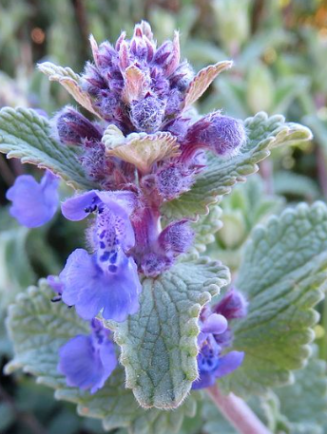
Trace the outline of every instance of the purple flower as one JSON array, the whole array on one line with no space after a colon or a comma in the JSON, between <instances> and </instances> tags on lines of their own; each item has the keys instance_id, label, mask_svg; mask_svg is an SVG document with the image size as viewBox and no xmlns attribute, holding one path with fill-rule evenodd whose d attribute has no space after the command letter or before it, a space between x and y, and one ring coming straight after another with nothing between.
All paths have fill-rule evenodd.
<instances>
[{"instance_id":1,"label":"purple flower","mask_svg":"<svg viewBox=\"0 0 327 434\"><path fill-rule=\"evenodd\" d=\"M241 293L232 288L225 296L220 303L212 308L205 307L201 313L200 320L200 333L198 337L199 353L197 358L199 374L199 378L192 385L192 389L202 389L213 385L217 379L227 375L233 372L242 364L244 357L244 352L235 351L231 351L226 354L222 354L223 350L231 346L233 336L227 320L245 317L247 310L247 304Z\"/></svg>"},{"instance_id":2,"label":"purple flower","mask_svg":"<svg viewBox=\"0 0 327 434\"><path fill-rule=\"evenodd\" d=\"M46 171L39 184L31 175L22 175L17 178L14 184L7 192L6 196L8 200L12 201L12 205L10 209L10 214L22 225L31 228L39 227L51 220L55 214L58 207L59 199L58 189L59 179L49 171Z\"/></svg>"},{"instance_id":3,"label":"purple flower","mask_svg":"<svg viewBox=\"0 0 327 434\"><path fill-rule=\"evenodd\" d=\"M214 385L217 379L230 374L241 366L244 358L244 352L232 351L226 355L220 356L220 347L213 341L211 345L209 344L203 346L197 359L200 378L194 382L192 386L194 390L206 388Z\"/></svg>"},{"instance_id":4,"label":"purple flower","mask_svg":"<svg viewBox=\"0 0 327 434\"><path fill-rule=\"evenodd\" d=\"M68 305L75 305L77 313L84 319L93 319L101 310L103 318L118 321L124 321L128 315L136 312L139 308L138 297L141 291L141 286L138 275L136 263L132 257L127 255L128 251L135 245L134 231L129 219L128 208L133 193L125 192L116 193L92 191L67 201L63 205L63 214L72 220L79 220L85 217L89 212L98 211L95 224L91 232L95 252L90 255L85 249L77 249L70 255L64 268L59 277L63 284L62 299ZM125 203L125 208L121 205Z\"/></svg>"},{"instance_id":5,"label":"purple flower","mask_svg":"<svg viewBox=\"0 0 327 434\"><path fill-rule=\"evenodd\" d=\"M93 319L91 322L91 335L78 335L70 340L60 348L59 353L60 360L58 367L59 372L64 375L68 386L77 387L83 390L89 390L93 394L98 390L102 388L109 377L117 365L117 360L113 342L109 339L110 331L104 328L99 320Z\"/></svg>"}]
</instances>

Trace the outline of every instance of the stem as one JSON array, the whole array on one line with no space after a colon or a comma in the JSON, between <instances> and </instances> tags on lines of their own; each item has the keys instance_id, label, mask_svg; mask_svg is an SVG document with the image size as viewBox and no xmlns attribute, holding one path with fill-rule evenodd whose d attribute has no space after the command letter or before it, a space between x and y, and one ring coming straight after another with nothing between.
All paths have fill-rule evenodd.
<instances>
[{"instance_id":1,"label":"stem","mask_svg":"<svg viewBox=\"0 0 327 434\"><path fill-rule=\"evenodd\" d=\"M324 197L327 198L327 174L325 157L324 153L320 144L318 144L316 150L316 161L319 181Z\"/></svg>"},{"instance_id":2,"label":"stem","mask_svg":"<svg viewBox=\"0 0 327 434\"><path fill-rule=\"evenodd\" d=\"M243 400L232 394L226 396L221 394L216 384L206 390L213 402L223 415L240 434L273 434L263 424Z\"/></svg>"}]
</instances>

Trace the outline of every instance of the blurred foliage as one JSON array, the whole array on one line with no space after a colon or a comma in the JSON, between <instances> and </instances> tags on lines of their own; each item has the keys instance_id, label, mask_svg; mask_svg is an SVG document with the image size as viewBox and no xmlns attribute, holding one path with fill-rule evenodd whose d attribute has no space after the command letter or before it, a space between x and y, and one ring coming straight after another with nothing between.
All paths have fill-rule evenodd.
<instances>
[{"instance_id":1,"label":"blurred foliage","mask_svg":"<svg viewBox=\"0 0 327 434\"><path fill-rule=\"evenodd\" d=\"M72 102L63 89L49 83L47 78L35 70L35 63L47 60L82 71L84 63L90 56L88 37L91 32L98 41L106 39L115 40L122 29L130 33L135 23L143 18L150 21L159 41L170 38L175 28L181 31L182 53L197 70L206 65L230 58L234 59L234 68L220 76L198 105L200 113L222 108L226 113L242 119L264 109L268 114L283 113L288 120L303 123L311 128L315 138L310 144L296 145L274 152L272 162L262 164L260 174L234 190L222 203L223 215L217 211L217 217L225 224L207 222L207 228L213 227L217 234L203 233L213 241L208 251L235 270L243 247L254 226L281 210L285 205L303 200L310 202L327 196L327 0L321 0L105 0L14 0L0 0L0 105L32 107L44 110L50 116L63 105ZM10 355L10 346L3 323L7 307L16 295L40 276L58 272L69 252L83 242L83 226L69 223L59 216L47 227L30 231L20 227L9 217L5 199L5 191L14 181L15 177L32 168L25 168L17 161L7 161L0 155L0 356L2 366ZM99 433L103 430L96 421L80 419L70 406L54 401L51 392L35 385L33 380L22 374L13 378L0 377L0 433ZM322 316L321 324L317 330L317 341L320 351L319 355L327 360L327 305L319 307ZM194 421L186 421L182 433L200 433L202 420L198 414Z\"/></svg>"}]
</instances>

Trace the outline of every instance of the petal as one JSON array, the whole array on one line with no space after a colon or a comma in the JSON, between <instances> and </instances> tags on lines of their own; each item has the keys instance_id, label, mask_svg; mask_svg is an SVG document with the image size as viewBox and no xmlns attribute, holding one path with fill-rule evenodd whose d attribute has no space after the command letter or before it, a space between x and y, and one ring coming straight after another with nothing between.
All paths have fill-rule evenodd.
<instances>
[{"instance_id":1,"label":"petal","mask_svg":"<svg viewBox=\"0 0 327 434\"><path fill-rule=\"evenodd\" d=\"M116 245L109 245L115 243L117 239L125 252L132 248L135 244L135 236L133 228L128 215L124 208L113 201L108 201L105 205L105 207L102 213L98 215L97 222L97 233L100 242L103 236L107 240L106 244L109 244L105 247L110 249L116 249Z\"/></svg>"},{"instance_id":2,"label":"petal","mask_svg":"<svg viewBox=\"0 0 327 434\"><path fill-rule=\"evenodd\" d=\"M228 375L240 367L243 361L245 354L244 352L235 351L231 351L231 352L221 357L220 357L218 366L214 373L216 378L220 378L224 376Z\"/></svg>"},{"instance_id":3,"label":"petal","mask_svg":"<svg viewBox=\"0 0 327 434\"><path fill-rule=\"evenodd\" d=\"M134 192L126 191L98 191L97 194L100 200L105 204L115 202L119 205L124 208L129 216L134 210L137 204L137 198Z\"/></svg>"},{"instance_id":4,"label":"petal","mask_svg":"<svg viewBox=\"0 0 327 434\"><path fill-rule=\"evenodd\" d=\"M59 372L65 375L68 386L78 387L85 390L97 386L102 379L102 369L100 357L94 352L92 344L92 339L90 336L78 335L60 348L59 353L60 359L58 367Z\"/></svg>"},{"instance_id":5,"label":"petal","mask_svg":"<svg viewBox=\"0 0 327 434\"><path fill-rule=\"evenodd\" d=\"M192 389L195 390L206 388L211 386L215 383L216 379L214 375L211 373L205 372L207 373L201 373L200 377L195 381L194 381L192 385Z\"/></svg>"},{"instance_id":6,"label":"petal","mask_svg":"<svg viewBox=\"0 0 327 434\"><path fill-rule=\"evenodd\" d=\"M226 319L223 315L217 314L212 314L206 319L201 327L201 332L203 333L207 333L220 334L225 332L228 327L228 323Z\"/></svg>"},{"instance_id":7,"label":"petal","mask_svg":"<svg viewBox=\"0 0 327 434\"><path fill-rule=\"evenodd\" d=\"M58 182L57 178L50 179L47 173L43 178L40 185L31 175L23 175L18 177L13 185L7 192L7 199L14 203L10 209L10 214L17 219L19 223L30 228L41 226L51 220L57 210L58 202L58 191L57 193ZM51 174L50 176L55 176Z\"/></svg>"},{"instance_id":8,"label":"petal","mask_svg":"<svg viewBox=\"0 0 327 434\"><path fill-rule=\"evenodd\" d=\"M112 319L118 322L124 321L128 316L137 312L139 308L138 295L141 293L142 289L137 271L137 266L132 258L128 258L124 269L120 268L118 272L112 275L110 280L109 287L103 295L105 299L104 308L102 315L104 319Z\"/></svg>"},{"instance_id":9,"label":"petal","mask_svg":"<svg viewBox=\"0 0 327 434\"><path fill-rule=\"evenodd\" d=\"M62 299L67 305L71 306L75 305L77 312L83 319L90 320L98 314L102 307L102 301L100 296L99 285L100 276L104 273L97 268L92 257L83 249L76 249L69 257L64 268L59 277L64 285L64 290L62 295Z\"/></svg>"},{"instance_id":10,"label":"petal","mask_svg":"<svg viewBox=\"0 0 327 434\"><path fill-rule=\"evenodd\" d=\"M74 197L69 199L62 203L61 209L63 214L66 219L74 221L79 221L83 219L88 216L90 211L85 211L100 203L96 190L93 190L88 192Z\"/></svg>"},{"instance_id":11,"label":"petal","mask_svg":"<svg viewBox=\"0 0 327 434\"><path fill-rule=\"evenodd\" d=\"M106 319L112 319L116 321L124 321L128 315L136 312L139 306L138 301L138 296L141 291L141 286L137 272L137 268L133 258L126 258L124 264L120 264L115 272L104 272L96 263L95 256L90 256L84 249L77 249L68 258L65 268L59 276L64 285L64 289L62 299L67 305L75 305L77 313L84 319L92 319L103 309L102 315Z\"/></svg>"},{"instance_id":12,"label":"petal","mask_svg":"<svg viewBox=\"0 0 327 434\"><path fill-rule=\"evenodd\" d=\"M133 211L136 205L136 196L134 193L126 191L112 192L93 190L71 198L65 201L62 205L62 213L67 220L78 221L87 217L92 207L101 203L107 204L111 204L115 202L119 205L124 208L128 215Z\"/></svg>"},{"instance_id":13,"label":"petal","mask_svg":"<svg viewBox=\"0 0 327 434\"><path fill-rule=\"evenodd\" d=\"M114 345L111 341L107 340L101 345L100 352L100 354L99 354L102 365L102 380L98 388L102 388L104 384L107 379L111 374L116 367L117 365L117 358L115 352ZM92 388L91 393L95 392L94 388Z\"/></svg>"},{"instance_id":14,"label":"petal","mask_svg":"<svg viewBox=\"0 0 327 434\"><path fill-rule=\"evenodd\" d=\"M100 345L96 345L94 336L89 336L79 335L67 342L59 351L60 361L58 367L59 372L65 375L68 386L78 387L84 390L91 389L91 393L95 393L98 389L102 388L105 382L117 365L117 361L113 343L107 339Z\"/></svg>"}]
</instances>

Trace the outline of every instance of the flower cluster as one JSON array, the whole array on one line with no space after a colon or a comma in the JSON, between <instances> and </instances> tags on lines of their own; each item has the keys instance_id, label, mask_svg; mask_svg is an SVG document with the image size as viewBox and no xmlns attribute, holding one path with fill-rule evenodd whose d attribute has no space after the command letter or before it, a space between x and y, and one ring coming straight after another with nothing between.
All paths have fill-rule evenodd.
<instances>
[{"instance_id":1,"label":"flower cluster","mask_svg":"<svg viewBox=\"0 0 327 434\"><path fill-rule=\"evenodd\" d=\"M67 219L75 221L90 217L90 227L87 232L89 251L80 248L71 253L58 279L50 277L49 282L58 295L55 300L61 300L69 306L75 306L77 314L92 324L91 337L76 337L64 346L60 353L60 371L66 375L68 383L94 391L102 385L114 366L111 345L95 318L99 314L106 319L121 322L138 310L141 290L140 275L156 277L171 267L179 255L187 252L193 242L193 232L187 219L173 221L162 227L162 205L177 198L191 188L197 176L206 166L206 150L221 158L235 156L245 141L246 133L242 122L217 112L195 119L189 107L205 90L220 71L230 66L231 62L215 65L195 74L187 61L180 61L179 35L176 31L173 40L157 46L148 23L142 22L135 26L133 37L128 40L124 32L113 47L108 41L98 45L91 36L93 63L88 63L79 83L71 81L76 99L98 119L91 120L72 107L65 107L52 119L53 135L62 145L80 147L79 161L90 181L97 185L97 189L79 194L62 203L62 213ZM7 197L13 201L12 215L28 227L35 227L52 219L58 203L57 179L48 171L39 186L30 176L19 178ZM223 311L202 318L199 364L202 379L211 359L219 362L213 372L227 372L224 363L235 368L241 363L241 356L231 353L221 357L223 344L214 343L217 336L226 335L227 319L232 317ZM80 355L80 361L73 362L69 354L73 351ZM96 375L86 361L92 359L98 370ZM112 361L104 368L108 357Z\"/></svg>"},{"instance_id":2,"label":"flower cluster","mask_svg":"<svg viewBox=\"0 0 327 434\"><path fill-rule=\"evenodd\" d=\"M198 355L198 362L199 376L198 380L193 383L193 389L199 389L211 386L215 383L216 379L229 374L235 370L242 364L244 356L244 352L235 351L231 351L225 354L224 353L227 348L231 346L233 337L229 323L231 320L245 317L247 312L247 303L240 292L232 287L229 291L219 303L211 308L206 307L202 310L200 320L200 333L198 337L198 343L200 351Z\"/></svg>"}]
</instances>

